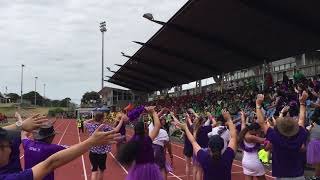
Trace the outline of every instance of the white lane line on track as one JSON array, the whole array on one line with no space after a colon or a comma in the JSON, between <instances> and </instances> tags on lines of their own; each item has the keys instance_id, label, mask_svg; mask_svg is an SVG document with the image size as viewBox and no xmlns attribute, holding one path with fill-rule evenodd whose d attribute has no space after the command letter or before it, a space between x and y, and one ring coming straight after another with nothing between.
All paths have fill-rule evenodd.
<instances>
[{"instance_id":1,"label":"white lane line on track","mask_svg":"<svg viewBox=\"0 0 320 180\"><path fill-rule=\"evenodd\" d=\"M170 172L168 173L170 174L174 177L180 180L182 180L180 177Z\"/></svg>"},{"instance_id":2,"label":"white lane line on track","mask_svg":"<svg viewBox=\"0 0 320 180\"><path fill-rule=\"evenodd\" d=\"M128 171L124 168L125 167L120 164L122 163L119 163L117 159L115 157L112 152L109 152L109 153L119 166L123 169L126 174L128 174Z\"/></svg>"},{"instance_id":3,"label":"white lane line on track","mask_svg":"<svg viewBox=\"0 0 320 180\"><path fill-rule=\"evenodd\" d=\"M59 146L63 138L66 133L69 126L71 122L69 120L69 122L65 130L60 139L58 143Z\"/></svg>"},{"instance_id":4,"label":"white lane line on track","mask_svg":"<svg viewBox=\"0 0 320 180\"><path fill-rule=\"evenodd\" d=\"M56 128L58 128L61 124L62 126L63 122L59 124ZM23 157L24 159L24 155L23 154L20 158L20 161ZM61 140L61 139L60 138L60 140Z\"/></svg>"},{"instance_id":5,"label":"white lane line on track","mask_svg":"<svg viewBox=\"0 0 320 180\"><path fill-rule=\"evenodd\" d=\"M85 156L81 155L83 169L84 175L84 179L87 180L88 180L86 169L85 162L84 161L84 157ZM81 143L80 135L78 129L79 128L76 128L77 130L79 143ZM76 125L77 127L77 124Z\"/></svg>"}]
</instances>

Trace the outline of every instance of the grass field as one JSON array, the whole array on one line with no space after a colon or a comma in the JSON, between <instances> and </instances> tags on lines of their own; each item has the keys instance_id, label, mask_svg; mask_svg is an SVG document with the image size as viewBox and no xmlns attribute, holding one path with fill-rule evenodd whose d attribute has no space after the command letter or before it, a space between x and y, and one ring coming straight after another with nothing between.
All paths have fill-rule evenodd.
<instances>
[{"instance_id":1,"label":"grass field","mask_svg":"<svg viewBox=\"0 0 320 180\"><path fill-rule=\"evenodd\" d=\"M13 104L7 104L6 106L2 104L0 104L0 113L2 113L6 115L8 117L13 117L15 113L15 112L19 112L23 118L24 117L27 116L31 114L38 114L47 115L49 110L52 109L57 108L55 107L27 107L17 108L17 106ZM64 109L66 108L61 108Z\"/></svg>"}]
</instances>

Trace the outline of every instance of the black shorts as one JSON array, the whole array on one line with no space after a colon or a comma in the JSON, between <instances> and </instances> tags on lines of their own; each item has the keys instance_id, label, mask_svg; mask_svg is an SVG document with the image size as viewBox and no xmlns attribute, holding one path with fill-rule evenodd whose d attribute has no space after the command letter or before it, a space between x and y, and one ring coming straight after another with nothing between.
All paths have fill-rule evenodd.
<instances>
[{"instance_id":1,"label":"black shorts","mask_svg":"<svg viewBox=\"0 0 320 180\"><path fill-rule=\"evenodd\" d=\"M98 170L98 168L102 171L106 169L106 160L107 156L106 152L105 154L99 154L91 152L89 154L90 164L91 162L91 168L92 172L94 172Z\"/></svg>"},{"instance_id":2,"label":"black shorts","mask_svg":"<svg viewBox=\"0 0 320 180\"><path fill-rule=\"evenodd\" d=\"M183 152L183 154L187 157L191 158L193 155L193 149L192 148L188 148L184 147Z\"/></svg>"}]
</instances>

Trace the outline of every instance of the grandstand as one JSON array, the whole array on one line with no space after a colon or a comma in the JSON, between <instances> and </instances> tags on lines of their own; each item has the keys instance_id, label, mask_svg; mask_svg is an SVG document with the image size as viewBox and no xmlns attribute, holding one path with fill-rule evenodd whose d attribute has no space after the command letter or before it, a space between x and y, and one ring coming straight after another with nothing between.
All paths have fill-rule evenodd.
<instances>
[{"instance_id":1,"label":"grandstand","mask_svg":"<svg viewBox=\"0 0 320 180\"><path fill-rule=\"evenodd\" d=\"M305 14L299 3L271 1L226 1L220 2L205 0L199 2L189 1L167 22L162 22L149 15L149 20L163 26L145 43L133 41L142 46L133 56L123 55L130 59L107 81L128 88L136 92L144 92L152 95L156 91L161 91L164 95L173 87L176 94L182 95L182 85L196 81L196 88L189 93L202 92L202 88L209 91L215 89L215 85L206 87L202 87L201 79L213 77L215 81L228 82L254 78L259 84L268 72L272 73L274 81L279 81L282 77L282 71L288 71L288 77L292 76L294 68L299 68L308 77L318 74L320 73L319 60L320 38L314 30L320 29L315 20L318 16L314 14ZM309 13L314 6L314 3L306 3L304 7L310 8Z\"/></svg>"}]
</instances>

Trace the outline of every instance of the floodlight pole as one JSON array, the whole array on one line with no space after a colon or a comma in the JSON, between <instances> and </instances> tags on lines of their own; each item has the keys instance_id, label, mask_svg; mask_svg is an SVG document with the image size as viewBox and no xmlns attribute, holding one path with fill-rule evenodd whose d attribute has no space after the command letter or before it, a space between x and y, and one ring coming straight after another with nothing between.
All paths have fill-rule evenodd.
<instances>
[{"instance_id":1,"label":"floodlight pole","mask_svg":"<svg viewBox=\"0 0 320 180\"><path fill-rule=\"evenodd\" d=\"M35 100L34 104L36 107L36 99L37 101L36 97L37 93L36 95L37 91L36 89L37 85L37 81L38 77L35 77L35 93L34 91L35 96L34 99L35 97L34 101Z\"/></svg>"},{"instance_id":2,"label":"floodlight pole","mask_svg":"<svg viewBox=\"0 0 320 180\"><path fill-rule=\"evenodd\" d=\"M20 104L22 104L23 98L23 71L25 66L23 63L21 66L21 95L20 93L21 97L20 96L21 100Z\"/></svg>"},{"instance_id":3,"label":"floodlight pole","mask_svg":"<svg viewBox=\"0 0 320 180\"><path fill-rule=\"evenodd\" d=\"M106 22L104 21L100 23L100 30L102 34L102 69L101 84L101 89L103 89L104 85L104 31L105 33L107 31L106 26Z\"/></svg>"}]
</instances>

